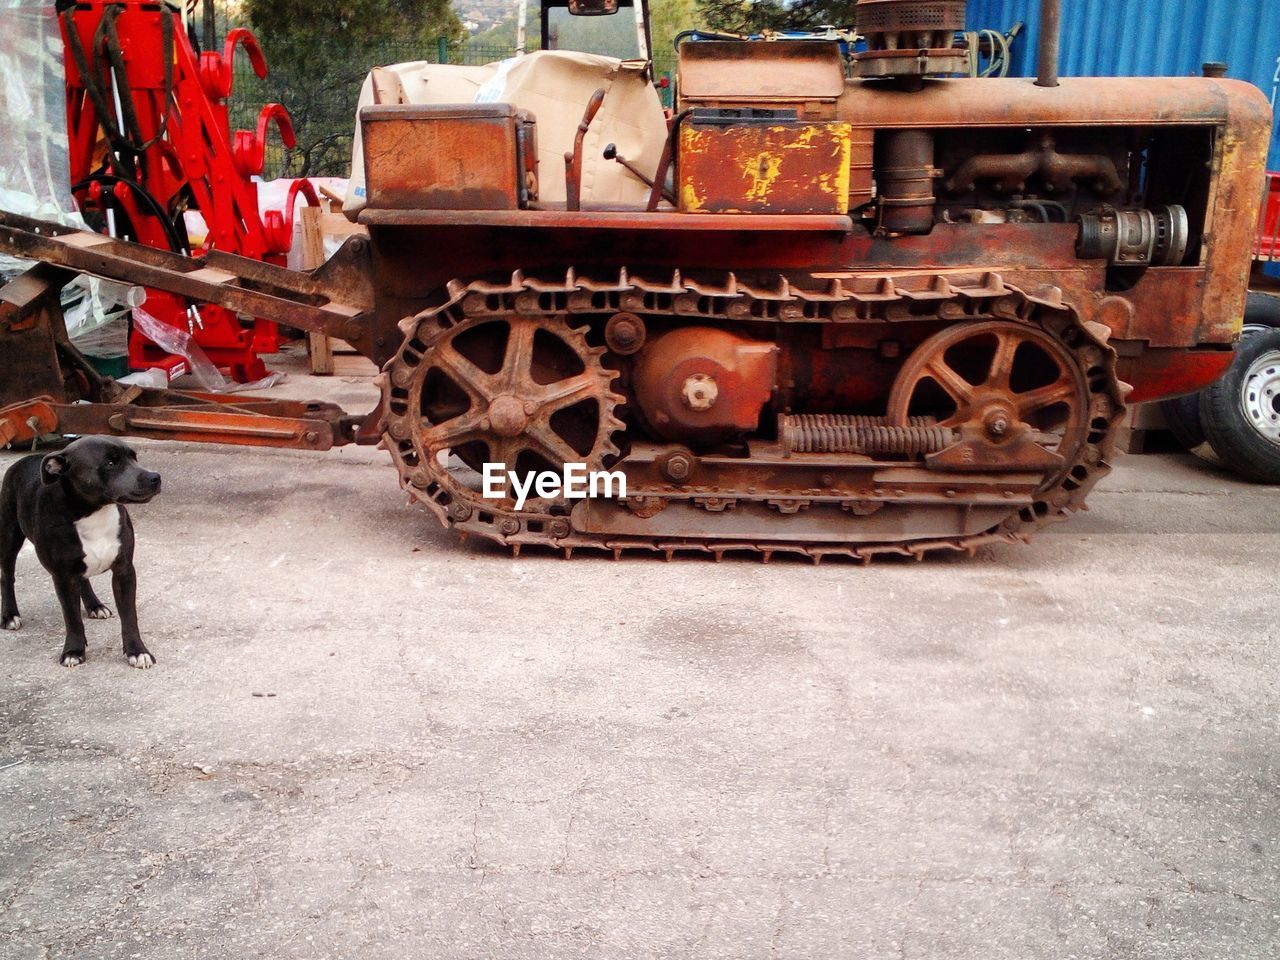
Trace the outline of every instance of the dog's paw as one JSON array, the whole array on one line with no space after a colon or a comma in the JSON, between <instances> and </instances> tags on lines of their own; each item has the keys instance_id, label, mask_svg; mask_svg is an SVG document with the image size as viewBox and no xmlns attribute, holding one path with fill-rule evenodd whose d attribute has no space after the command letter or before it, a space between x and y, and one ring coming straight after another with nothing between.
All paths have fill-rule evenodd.
<instances>
[{"instance_id":1,"label":"dog's paw","mask_svg":"<svg viewBox=\"0 0 1280 960\"><path fill-rule=\"evenodd\" d=\"M4 630L15 631L20 630L22 626L21 616L15 615L4 618L1 625Z\"/></svg>"},{"instance_id":2,"label":"dog's paw","mask_svg":"<svg viewBox=\"0 0 1280 960\"><path fill-rule=\"evenodd\" d=\"M130 666L139 669L148 669L155 665L156 661L153 655L148 652L137 654L129 655L127 659Z\"/></svg>"},{"instance_id":3,"label":"dog's paw","mask_svg":"<svg viewBox=\"0 0 1280 960\"><path fill-rule=\"evenodd\" d=\"M114 616L113 612L105 605L100 605L96 607L88 609L87 614L90 619L109 619Z\"/></svg>"},{"instance_id":4,"label":"dog's paw","mask_svg":"<svg viewBox=\"0 0 1280 960\"><path fill-rule=\"evenodd\" d=\"M60 660L61 665L68 668L74 668L84 663L86 658L85 651L62 653Z\"/></svg>"}]
</instances>

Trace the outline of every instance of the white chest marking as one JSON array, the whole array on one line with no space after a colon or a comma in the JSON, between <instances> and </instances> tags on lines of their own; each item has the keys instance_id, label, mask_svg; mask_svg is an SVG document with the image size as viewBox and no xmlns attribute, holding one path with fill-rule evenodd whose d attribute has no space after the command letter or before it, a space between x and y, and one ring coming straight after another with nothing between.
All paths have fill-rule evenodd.
<instances>
[{"instance_id":1,"label":"white chest marking","mask_svg":"<svg viewBox=\"0 0 1280 960\"><path fill-rule=\"evenodd\" d=\"M75 522L84 555L87 577L92 577L107 571L116 559L120 546L120 518L118 505L108 504L90 515Z\"/></svg>"}]
</instances>

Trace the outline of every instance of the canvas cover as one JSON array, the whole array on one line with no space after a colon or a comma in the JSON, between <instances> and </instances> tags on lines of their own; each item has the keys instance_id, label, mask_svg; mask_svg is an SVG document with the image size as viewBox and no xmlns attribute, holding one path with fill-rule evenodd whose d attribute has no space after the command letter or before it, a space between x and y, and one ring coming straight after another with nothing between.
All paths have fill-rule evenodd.
<instances>
[{"instance_id":1,"label":"canvas cover","mask_svg":"<svg viewBox=\"0 0 1280 960\"><path fill-rule=\"evenodd\" d=\"M641 62L567 51L540 51L480 67L431 64L421 61L376 68L365 78L358 108L378 103L446 104L451 103L509 103L533 113L537 122L539 202L552 202L565 200L565 153L572 151L576 132L589 99L596 89L605 89L606 97L584 140L582 198L585 203L644 203L650 189L619 163L601 157L606 144L615 143L619 153L643 171L656 170L667 131L663 108ZM361 131L357 122L353 147L352 170L343 211L353 220L366 203Z\"/></svg>"}]
</instances>

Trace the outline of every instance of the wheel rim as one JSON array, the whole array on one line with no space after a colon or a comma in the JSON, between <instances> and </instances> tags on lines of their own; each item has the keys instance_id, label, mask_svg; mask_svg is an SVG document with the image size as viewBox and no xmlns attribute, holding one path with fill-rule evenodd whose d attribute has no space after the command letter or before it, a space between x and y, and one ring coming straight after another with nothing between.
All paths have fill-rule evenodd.
<instances>
[{"instance_id":1,"label":"wheel rim","mask_svg":"<svg viewBox=\"0 0 1280 960\"><path fill-rule=\"evenodd\" d=\"M1241 407L1247 421L1260 436L1275 446L1280 447L1280 351L1270 351L1255 359L1248 367L1241 382Z\"/></svg>"}]
</instances>

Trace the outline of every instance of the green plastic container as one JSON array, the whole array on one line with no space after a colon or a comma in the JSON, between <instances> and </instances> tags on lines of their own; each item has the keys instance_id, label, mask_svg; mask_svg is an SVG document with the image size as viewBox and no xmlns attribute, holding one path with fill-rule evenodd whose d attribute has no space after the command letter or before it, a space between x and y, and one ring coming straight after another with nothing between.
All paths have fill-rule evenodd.
<instances>
[{"instance_id":1,"label":"green plastic container","mask_svg":"<svg viewBox=\"0 0 1280 960\"><path fill-rule=\"evenodd\" d=\"M85 356L91 366L99 373L109 377L116 378L125 376L129 371L127 356L113 357L105 357Z\"/></svg>"}]
</instances>

